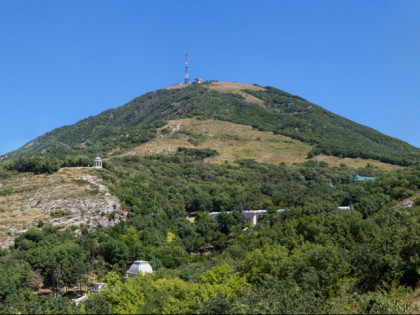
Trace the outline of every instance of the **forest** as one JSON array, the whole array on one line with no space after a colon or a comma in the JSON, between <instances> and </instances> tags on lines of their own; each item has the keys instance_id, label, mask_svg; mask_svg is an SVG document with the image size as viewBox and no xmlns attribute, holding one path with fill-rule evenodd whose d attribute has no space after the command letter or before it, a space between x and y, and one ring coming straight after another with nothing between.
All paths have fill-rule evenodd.
<instances>
[{"instance_id":1,"label":"forest","mask_svg":"<svg viewBox=\"0 0 420 315\"><path fill-rule=\"evenodd\" d=\"M177 152L165 155L115 157L108 160L101 176L111 190L120 200L127 219L112 227L99 227L95 232L76 235L69 229L61 231L47 224L29 230L16 238L14 247L0 251L0 312L5 313L35 314L42 313L120 314L145 313L265 314L270 313L410 313L417 311L413 302L420 297L420 165L414 165L395 171L381 171L370 165L357 169L345 166L331 167L325 162L308 161L290 166L258 163L252 160L239 160L231 164L208 164L203 159L218 153L212 150L179 148ZM80 165L85 160L82 156L12 160L0 163L0 177L14 176L16 172L52 172L61 165ZM101 292L90 295L86 302L76 305L62 292L69 287L90 288L95 280L105 282L109 285ZM134 260L148 260L155 272L124 281L125 273ZM246 222L241 212L250 209L268 210L255 227ZM353 185L348 182L357 174L376 178ZM35 295L41 288L51 288L59 297ZM412 207L399 207L400 203L410 197L414 199ZM215 219L207 214L213 211L222 211ZM351 205L353 209L342 210L337 207ZM187 220L187 215L195 217L194 223Z\"/></svg>"}]
</instances>

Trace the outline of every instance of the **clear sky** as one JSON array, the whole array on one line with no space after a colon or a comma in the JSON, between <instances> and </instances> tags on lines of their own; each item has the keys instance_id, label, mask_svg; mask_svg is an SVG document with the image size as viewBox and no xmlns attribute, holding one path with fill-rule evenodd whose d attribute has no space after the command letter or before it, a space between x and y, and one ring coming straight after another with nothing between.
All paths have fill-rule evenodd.
<instances>
[{"instance_id":1,"label":"clear sky","mask_svg":"<svg viewBox=\"0 0 420 315\"><path fill-rule=\"evenodd\" d=\"M146 92L166 87L183 80L185 50L189 53L190 77L199 77L206 80L231 81L272 86L303 97L335 113L420 147L420 1L355 0L307 1L256 0L168 1L89 0L47 1L0 0L0 154L19 148L30 140L60 126L72 124L84 118L121 105Z\"/></svg>"}]
</instances>

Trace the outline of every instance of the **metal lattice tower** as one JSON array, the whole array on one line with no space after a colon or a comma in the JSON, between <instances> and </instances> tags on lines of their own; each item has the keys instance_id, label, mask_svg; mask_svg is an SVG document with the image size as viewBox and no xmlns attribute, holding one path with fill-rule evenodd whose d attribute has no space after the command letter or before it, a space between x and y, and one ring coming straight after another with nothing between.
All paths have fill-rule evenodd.
<instances>
[{"instance_id":1,"label":"metal lattice tower","mask_svg":"<svg viewBox=\"0 0 420 315\"><path fill-rule=\"evenodd\" d=\"M186 54L185 69L184 84L189 84L189 80L188 67L187 53L187 51Z\"/></svg>"}]
</instances>

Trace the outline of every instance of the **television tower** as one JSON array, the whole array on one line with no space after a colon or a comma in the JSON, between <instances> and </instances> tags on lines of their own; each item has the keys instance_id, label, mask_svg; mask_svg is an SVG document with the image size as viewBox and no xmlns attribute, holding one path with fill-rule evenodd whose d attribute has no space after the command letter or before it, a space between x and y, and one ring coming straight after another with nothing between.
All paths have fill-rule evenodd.
<instances>
[{"instance_id":1,"label":"television tower","mask_svg":"<svg viewBox=\"0 0 420 315\"><path fill-rule=\"evenodd\" d=\"M184 83L185 85L189 84L189 79L188 68L187 53L187 51L185 56L186 56L185 66L185 70Z\"/></svg>"}]
</instances>

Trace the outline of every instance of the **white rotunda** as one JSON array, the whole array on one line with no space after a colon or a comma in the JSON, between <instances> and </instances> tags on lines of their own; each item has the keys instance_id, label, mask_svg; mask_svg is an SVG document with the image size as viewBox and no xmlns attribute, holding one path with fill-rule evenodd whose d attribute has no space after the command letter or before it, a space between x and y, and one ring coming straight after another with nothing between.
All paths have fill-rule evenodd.
<instances>
[{"instance_id":1,"label":"white rotunda","mask_svg":"<svg viewBox=\"0 0 420 315\"><path fill-rule=\"evenodd\" d=\"M102 168L102 159L98 156L94 159L93 166L95 168Z\"/></svg>"}]
</instances>

